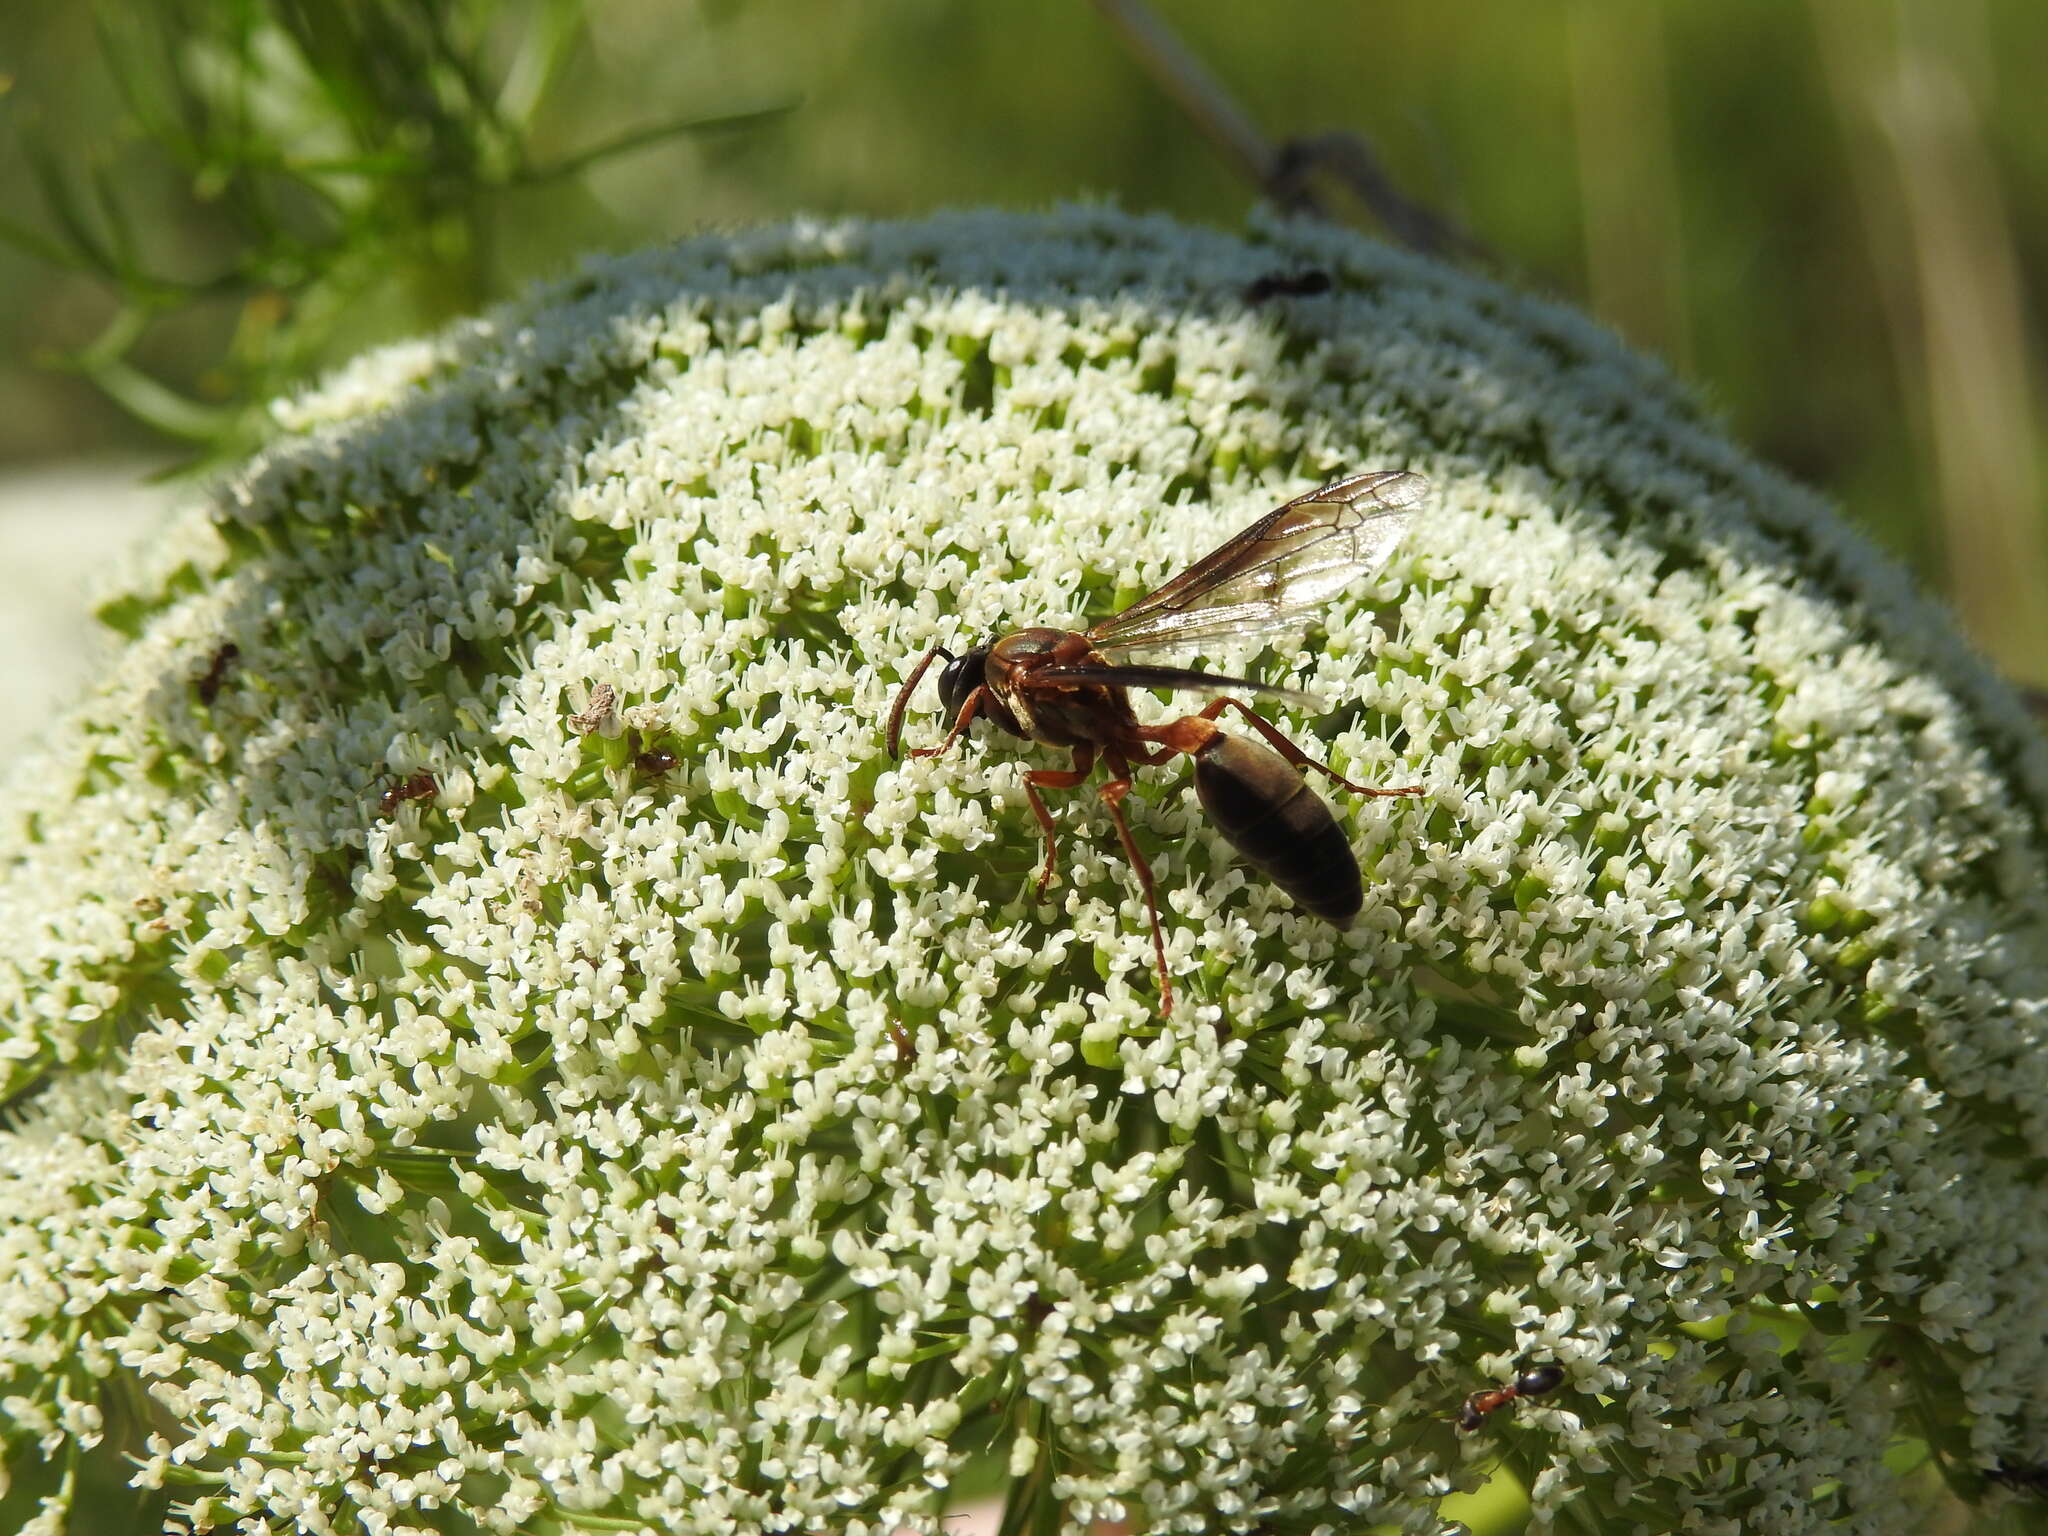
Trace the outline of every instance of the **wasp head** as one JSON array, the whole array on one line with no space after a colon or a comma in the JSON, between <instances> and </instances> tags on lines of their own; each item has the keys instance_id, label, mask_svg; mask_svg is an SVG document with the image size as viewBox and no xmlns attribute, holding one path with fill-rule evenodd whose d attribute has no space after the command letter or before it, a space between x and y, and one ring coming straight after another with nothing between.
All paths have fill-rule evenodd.
<instances>
[{"instance_id":1,"label":"wasp head","mask_svg":"<svg viewBox=\"0 0 2048 1536\"><path fill-rule=\"evenodd\" d=\"M986 663L992 646L983 644L949 660L940 677L938 686L942 702L950 715L957 715L969 696L985 683Z\"/></svg>"}]
</instances>

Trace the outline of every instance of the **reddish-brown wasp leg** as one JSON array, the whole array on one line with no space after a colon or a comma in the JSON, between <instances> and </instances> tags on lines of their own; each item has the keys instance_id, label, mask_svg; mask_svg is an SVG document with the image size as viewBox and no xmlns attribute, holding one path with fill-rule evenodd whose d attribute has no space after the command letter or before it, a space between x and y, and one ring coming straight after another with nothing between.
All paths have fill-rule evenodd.
<instances>
[{"instance_id":1,"label":"reddish-brown wasp leg","mask_svg":"<svg viewBox=\"0 0 2048 1536\"><path fill-rule=\"evenodd\" d=\"M1105 757L1109 768L1117 776L1098 788L1098 795L1110 812L1129 860L1139 876L1150 920L1162 993L1161 1016L1166 1017L1172 1013L1173 993L1168 974L1163 932L1156 900L1155 880L1148 863L1138 847L1120 808L1120 803L1133 786L1129 766L1119 754L1107 753Z\"/></svg>"},{"instance_id":2,"label":"reddish-brown wasp leg","mask_svg":"<svg viewBox=\"0 0 2048 1536\"><path fill-rule=\"evenodd\" d=\"M938 747L912 750L908 755L913 758L924 758L942 755L961 737L979 710L984 699L989 696L987 687L980 687L971 692L961 707L952 730Z\"/></svg>"},{"instance_id":3,"label":"reddish-brown wasp leg","mask_svg":"<svg viewBox=\"0 0 2048 1536\"><path fill-rule=\"evenodd\" d=\"M896 697L888 719L885 736L888 753L892 761L898 757L902 721L909 702L918 684L934 659L944 655L950 662L953 656L941 647L932 647L917 664Z\"/></svg>"},{"instance_id":4,"label":"reddish-brown wasp leg","mask_svg":"<svg viewBox=\"0 0 2048 1536\"><path fill-rule=\"evenodd\" d=\"M1237 709L1283 758L1298 768L1316 770L1352 792L1370 797L1420 796L1425 793L1425 785L1389 789L1364 786L1351 782L1323 763L1306 755L1280 730L1239 699L1219 695L1194 718L1215 721L1226 707Z\"/></svg>"},{"instance_id":5,"label":"reddish-brown wasp leg","mask_svg":"<svg viewBox=\"0 0 2048 1536\"><path fill-rule=\"evenodd\" d=\"M1028 770L1023 775L1027 797L1044 834L1047 847L1045 862L1037 885L1037 896L1043 897L1054 871L1057 842L1054 821L1038 792L1038 787L1073 788L1082 784L1093 771L1096 753L1092 745L1073 748L1075 767L1070 770Z\"/></svg>"}]
</instances>

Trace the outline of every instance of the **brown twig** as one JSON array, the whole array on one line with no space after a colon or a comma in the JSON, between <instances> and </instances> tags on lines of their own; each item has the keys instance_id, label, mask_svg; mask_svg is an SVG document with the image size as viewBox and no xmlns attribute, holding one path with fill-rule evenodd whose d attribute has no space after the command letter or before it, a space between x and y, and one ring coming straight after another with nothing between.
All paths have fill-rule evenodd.
<instances>
[{"instance_id":1,"label":"brown twig","mask_svg":"<svg viewBox=\"0 0 2048 1536\"><path fill-rule=\"evenodd\" d=\"M1461 258L1495 264L1492 252L1444 216L1400 193L1365 139L1348 129L1282 142L1268 192L1278 203L1331 217L1314 199L1309 180L1319 172L1328 174L1370 212L1379 225L1400 242L1426 255Z\"/></svg>"},{"instance_id":2,"label":"brown twig","mask_svg":"<svg viewBox=\"0 0 2048 1536\"><path fill-rule=\"evenodd\" d=\"M1141 0L1093 0L1147 73L1181 108L1234 168L1281 208L1324 218L1337 217L1314 183L1324 174L1358 201L1387 232L1402 243L1427 254L1489 259L1486 250L1444 217L1400 194L1368 143L1354 132L1336 131L1272 144L1214 75Z\"/></svg>"}]
</instances>

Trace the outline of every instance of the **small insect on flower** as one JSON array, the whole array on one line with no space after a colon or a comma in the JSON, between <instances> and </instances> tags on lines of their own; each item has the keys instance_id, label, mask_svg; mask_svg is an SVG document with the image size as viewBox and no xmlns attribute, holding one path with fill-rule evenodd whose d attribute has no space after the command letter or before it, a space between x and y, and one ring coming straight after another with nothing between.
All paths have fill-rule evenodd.
<instances>
[{"instance_id":1,"label":"small insect on flower","mask_svg":"<svg viewBox=\"0 0 2048 1536\"><path fill-rule=\"evenodd\" d=\"M1037 892L1042 896L1053 875L1057 845L1055 827L1038 789L1079 787L1101 760L1113 777L1097 789L1142 886L1152 929L1165 1015L1173 1002L1153 876L1119 807L1132 786L1132 763L1155 765L1180 752L1193 758L1195 786L1202 806L1238 852L1310 913L1347 927L1364 904L1362 878L1355 854L1325 803L1302 782L1300 771L1313 769L1353 793L1375 797L1420 795L1422 786L1383 789L1354 784L1306 754L1244 701L1224 694L1196 713L1154 727L1138 723L1127 689L1247 690L1302 704L1315 702L1300 693L1249 680L1179 668L1120 664L1115 653L1270 635L1300 629L1316 609L1386 563L1428 487L1423 477L1406 471L1373 471L1336 480L1277 508L1159 588L1085 632L1033 627L1003 636L956 657L936 646L917 663L894 702L885 733L889 755L898 757L903 717L914 691L936 657L946 659L938 690L955 723L940 746L912 751L913 758L941 755L983 714L1010 735L1071 750L1074 767L1024 772L1025 793L1048 844ZM1226 708L1237 710L1270 746L1225 733L1215 722Z\"/></svg>"},{"instance_id":2,"label":"small insect on flower","mask_svg":"<svg viewBox=\"0 0 2048 1536\"><path fill-rule=\"evenodd\" d=\"M1321 269L1306 269L1301 271L1264 274L1246 285L1242 296L1246 304L1256 306L1276 297L1311 297L1328 293L1333 285L1330 275Z\"/></svg>"},{"instance_id":3,"label":"small insect on flower","mask_svg":"<svg viewBox=\"0 0 2048 1536\"><path fill-rule=\"evenodd\" d=\"M1536 1399L1547 1395L1565 1383L1566 1374L1563 1368L1553 1363L1547 1363L1522 1370L1510 1384L1473 1393L1464 1402L1457 1420L1458 1430L1468 1433L1477 1430L1488 1416L1520 1398Z\"/></svg>"},{"instance_id":4,"label":"small insect on flower","mask_svg":"<svg viewBox=\"0 0 2048 1536\"><path fill-rule=\"evenodd\" d=\"M1989 1481L2013 1491L2030 1494L2038 1498L2048 1499L2048 1464L2032 1462L2014 1462L2000 1461L1984 1475Z\"/></svg>"},{"instance_id":5,"label":"small insect on flower","mask_svg":"<svg viewBox=\"0 0 2048 1536\"><path fill-rule=\"evenodd\" d=\"M680 765L680 758L675 752L665 747L653 747L636 753L633 760L638 772L647 778L658 778L670 773Z\"/></svg>"},{"instance_id":6,"label":"small insect on flower","mask_svg":"<svg viewBox=\"0 0 2048 1536\"><path fill-rule=\"evenodd\" d=\"M377 797L378 812L387 819L394 817L401 805L410 800L424 801L431 800L438 794L439 786L433 774L423 768L404 778L394 775L388 776L388 781Z\"/></svg>"},{"instance_id":7,"label":"small insect on flower","mask_svg":"<svg viewBox=\"0 0 2048 1536\"><path fill-rule=\"evenodd\" d=\"M239 659L239 646L233 642L224 642L213 654L203 674L194 681L194 687L202 704L210 708L215 701L230 671Z\"/></svg>"},{"instance_id":8,"label":"small insect on flower","mask_svg":"<svg viewBox=\"0 0 2048 1536\"><path fill-rule=\"evenodd\" d=\"M570 716L569 725L580 735L590 735L602 729L612 715L616 702L616 691L610 684L599 682L591 691L586 709Z\"/></svg>"},{"instance_id":9,"label":"small insect on flower","mask_svg":"<svg viewBox=\"0 0 2048 1536\"><path fill-rule=\"evenodd\" d=\"M916 1046L904 1024L892 1019L887 1026L888 1037L896 1053L896 1066L899 1074L905 1070L916 1060Z\"/></svg>"}]
</instances>

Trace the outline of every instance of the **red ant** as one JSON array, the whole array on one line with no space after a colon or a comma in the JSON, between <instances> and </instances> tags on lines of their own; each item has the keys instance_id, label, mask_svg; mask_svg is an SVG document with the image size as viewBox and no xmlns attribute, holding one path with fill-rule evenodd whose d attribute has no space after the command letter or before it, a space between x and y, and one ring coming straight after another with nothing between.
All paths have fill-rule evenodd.
<instances>
[{"instance_id":1,"label":"red ant","mask_svg":"<svg viewBox=\"0 0 2048 1536\"><path fill-rule=\"evenodd\" d=\"M637 770L646 777L655 778L668 774L679 766L680 758L676 753L666 748L654 748L636 753L633 760Z\"/></svg>"},{"instance_id":2,"label":"red ant","mask_svg":"<svg viewBox=\"0 0 2048 1536\"><path fill-rule=\"evenodd\" d=\"M899 1021L891 1020L887 1027L888 1036L897 1054L897 1069L899 1074L910 1066L916 1056L915 1045L906 1027Z\"/></svg>"},{"instance_id":3,"label":"red ant","mask_svg":"<svg viewBox=\"0 0 2048 1536\"><path fill-rule=\"evenodd\" d=\"M387 818L393 817L404 802L411 800L425 801L433 799L437 795L439 786L435 777L430 771L422 769L405 778L390 774L387 784L379 793L377 803L380 814Z\"/></svg>"},{"instance_id":4,"label":"red ant","mask_svg":"<svg viewBox=\"0 0 2048 1536\"><path fill-rule=\"evenodd\" d=\"M1553 1392L1565 1382L1567 1372L1557 1364L1547 1363L1522 1370L1509 1385L1474 1392L1465 1400L1457 1420L1459 1431L1470 1432L1480 1428L1486 1417L1520 1398L1539 1398Z\"/></svg>"}]
</instances>

